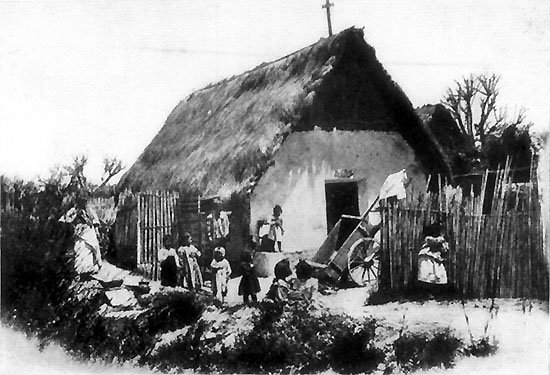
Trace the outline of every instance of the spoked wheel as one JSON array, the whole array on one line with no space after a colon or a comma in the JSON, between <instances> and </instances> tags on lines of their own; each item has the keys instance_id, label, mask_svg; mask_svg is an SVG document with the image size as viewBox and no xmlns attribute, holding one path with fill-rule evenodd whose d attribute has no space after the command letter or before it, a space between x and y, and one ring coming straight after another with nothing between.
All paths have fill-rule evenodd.
<instances>
[{"instance_id":1,"label":"spoked wheel","mask_svg":"<svg viewBox=\"0 0 550 375\"><path fill-rule=\"evenodd\" d=\"M360 286L365 286L377 281L379 276L379 266L380 260L379 253L380 245L374 238L361 238L351 245L348 255L348 269L351 280Z\"/></svg>"}]
</instances>

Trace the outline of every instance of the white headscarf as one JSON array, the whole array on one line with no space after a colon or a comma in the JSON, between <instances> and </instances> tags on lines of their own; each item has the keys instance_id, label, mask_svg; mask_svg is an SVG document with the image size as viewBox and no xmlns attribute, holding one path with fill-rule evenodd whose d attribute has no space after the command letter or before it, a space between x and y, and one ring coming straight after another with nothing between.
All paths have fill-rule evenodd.
<instances>
[{"instance_id":1,"label":"white headscarf","mask_svg":"<svg viewBox=\"0 0 550 375\"><path fill-rule=\"evenodd\" d=\"M225 251L224 247L216 247L214 250L214 252L218 252L223 256L225 257Z\"/></svg>"}]
</instances>

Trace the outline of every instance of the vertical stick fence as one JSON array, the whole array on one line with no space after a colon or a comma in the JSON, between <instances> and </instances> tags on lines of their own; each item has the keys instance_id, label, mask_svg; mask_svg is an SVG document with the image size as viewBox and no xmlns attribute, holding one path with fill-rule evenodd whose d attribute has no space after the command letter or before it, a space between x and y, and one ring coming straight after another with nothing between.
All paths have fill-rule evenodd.
<instances>
[{"instance_id":1,"label":"vertical stick fence","mask_svg":"<svg viewBox=\"0 0 550 375\"><path fill-rule=\"evenodd\" d=\"M438 221L444 223L450 248L445 260L445 264L450 285L461 295L474 298L507 297L548 298L548 266L543 250L541 216L536 178L525 184L512 184L510 178L510 166L508 162L504 169L499 169L496 174L490 205L486 202L489 172L484 173L480 195L475 195L473 189L464 195L462 190L439 184L439 191L408 198L395 204L383 206L381 214L382 221L381 288L393 290L407 290L416 287L418 252L423 242L422 231L424 225Z\"/></svg>"}]
</instances>

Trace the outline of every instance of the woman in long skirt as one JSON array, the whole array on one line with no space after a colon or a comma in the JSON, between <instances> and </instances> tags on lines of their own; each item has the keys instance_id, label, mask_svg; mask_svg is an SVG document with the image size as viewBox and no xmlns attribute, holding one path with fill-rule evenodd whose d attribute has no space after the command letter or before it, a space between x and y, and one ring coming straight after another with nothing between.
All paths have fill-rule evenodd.
<instances>
[{"instance_id":1,"label":"woman in long skirt","mask_svg":"<svg viewBox=\"0 0 550 375\"><path fill-rule=\"evenodd\" d=\"M158 252L158 258L160 265L160 271L161 285L166 286L175 287L177 284L177 274L179 266L179 260L177 254L175 250L172 246L171 239L169 236L165 236L162 248Z\"/></svg>"},{"instance_id":2,"label":"woman in long skirt","mask_svg":"<svg viewBox=\"0 0 550 375\"><path fill-rule=\"evenodd\" d=\"M178 250L179 254L185 255L188 264L187 287L190 289L200 290L202 288L203 282L202 274L199 265L198 260L201 256L201 252L192 244L193 241L191 236L189 233L185 233L183 237L183 244Z\"/></svg>"}]
</instances>

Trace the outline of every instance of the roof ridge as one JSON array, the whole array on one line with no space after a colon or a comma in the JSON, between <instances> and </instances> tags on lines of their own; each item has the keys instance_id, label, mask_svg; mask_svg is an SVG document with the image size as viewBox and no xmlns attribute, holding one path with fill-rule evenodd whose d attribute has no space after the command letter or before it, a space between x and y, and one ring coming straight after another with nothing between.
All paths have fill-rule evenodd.
<instances>
[{"instance_id":1,"label":"roof ridge","mask_svg":"<svg viewBox=\"0 0 550 375\"><path fill-rule=\"evenodd\" d=\"M232 81L237 78L248 74L256 71L267 66L274 64L288 58L293 55L297 54L303 51L311 48L320 43L324 41L333 40L340 38L344 35L349 33L358 31L363 32L363 28L359 28L352 26L338 33L328 37L322 37L317 41L306 46L296 50L276 59L267 62L263 62L250 69L240 73L227 78L222 79L216 82L208 84L204 87L196 90L189 94L186 100L191 98L195 94L218 86Z\"/></svg>"}]
</instances>

